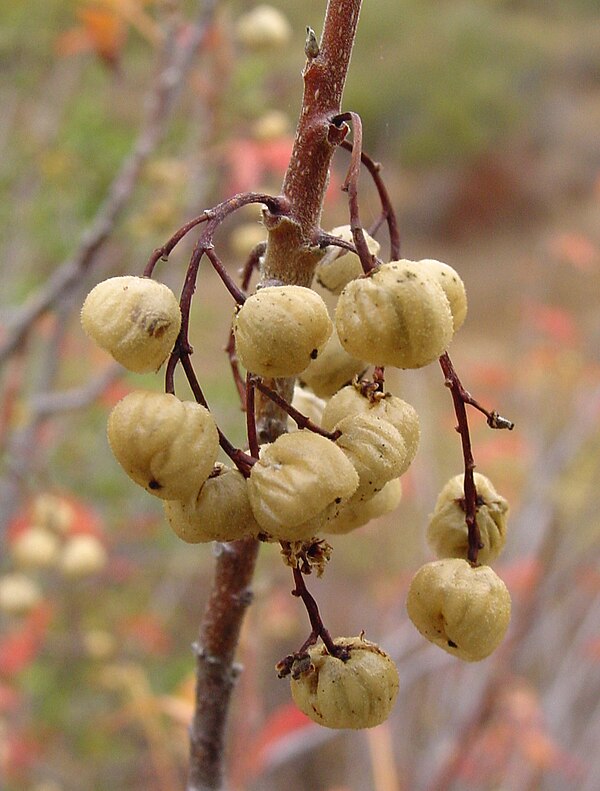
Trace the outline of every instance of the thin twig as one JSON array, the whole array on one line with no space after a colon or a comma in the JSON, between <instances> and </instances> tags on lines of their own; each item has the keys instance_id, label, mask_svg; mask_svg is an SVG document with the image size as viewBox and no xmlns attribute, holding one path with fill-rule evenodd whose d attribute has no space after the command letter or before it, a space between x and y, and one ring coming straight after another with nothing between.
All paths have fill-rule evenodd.
<instances>
[{"instance_id":1,"label":"thin twig","mask_svg":"<svg viewBox=\"0 0 600 791\"><path fill-rule=\"evenodd\" d=\"M330 432L324 429L298 410L278 393L264 383L260 377L254 376L250 376L248 380L252 385L258 389L272 401L276 404L294 420L300 429L307 429L311 431L334 441L341 436L341 431Z\"/></svg>"},{"instance_id":2,"label":"thin twig","mask_svg":"<svg viewBox=\"0 0 600 791\"><path fill-rule=\"evenodd\" d=\"M468 531L468 560L476 565L479 551L482 547L480 532L477 522L477 493L474 480L474 471L475 465L472 452L469 428L465 404L462 395L462 387L449 357L445 352L439 360L445 379L446 386L450 389L458 424L456 429L460 436L461 440L464 463L464 485L465 519Z\"/></svg>"},{"instance_id":3,"label":"thin twig","mask_svg":"<svg viewBox=\"0 0 600 791\"><path fill-rule=\"evenodd\" d=\"M378 260L369 251L359 214L358 189L362 149L362 122L359 115L353 111L335 116L330 123L338 127L348 121L352 121L353 136L350 165L344 182L341 189L347 192L349 202L350 224L354 242L364 271L367 274L375 268Z\"/></svg>"},{"instance_id":4,"label":"thin twig","mask_svg":"<svg viewBox=\"0 0 600 791\"><path fill-rule=\"evenodd\" d=\"M372 178L379 196L382 208L381 218L376 225L372 229L373 233L383 221L387 222L390 241L390 260L394 261L400 259L401 253L401 240L399 227L396 214L386 187L381 175L381 164L375 161L365 153L361 151L361 162L366 167ZM341 148L351 152L353 148L353 144L345 140L340 145Z\"/></svg>"}]
</instances>

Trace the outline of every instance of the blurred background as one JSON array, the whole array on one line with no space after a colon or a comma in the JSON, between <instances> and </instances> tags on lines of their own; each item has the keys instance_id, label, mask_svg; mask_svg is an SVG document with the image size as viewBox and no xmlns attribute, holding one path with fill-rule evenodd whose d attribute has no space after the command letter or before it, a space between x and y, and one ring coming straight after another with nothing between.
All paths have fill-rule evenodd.
<instances>
[{"instance_id":1,"label":"blurred background","mask_svg":"<svg viewBox=\"0 0 600 791\"><path fill-rule=\"evenodd\" d=\"M310 627L276 547L264 546L238 656L244 667L234 698L229 741L229 791L594 791L600 787L600 519L600 13L592 0L365 0L343 107L362 114L366 151L380 162L399 217L405 258L439 258L459 270L469 294L469 316L450 351L464 385L478 400L516 422L513 432L492 432L478 413L470 414L476 465L511 503L509 545L495 567L513 594L513 621L504 646L485 662L467 666L424 641L407 619L403 602L412 573L432 556L424 532L439 489L463 465L450 397L437 365L391 377L387 385L419 410L423 439L397 511L347 536L333 537L334 557L322 579L307 578L331 633L376 639L398 662L402 690L390 720L372 732L332 732L313 725L291 706L287 681L276 679L274 664L302 644ZM126 374L84 337L77 318L84 295L100 280L116 274L140 274L150 253L188 219L239 190L279 191L300 103L305 25L320 32L325 2L277 0L278 20L267 37L247 23L255 3L163 0L18 0L0 5L0 213L2 272L0 315L1 407L0 786L7 791L174 791L184 785L193 689L193 643L209 587L215 548L185 545L167 530L160 505L124 476L109 451L104 428L112 405L133 388L162 389L162 377ZM243 422L224 353L233 303L212 271L202 270L192 316L196 368L219 423L234 443L243 442ZM219 254L234 273L263 233L256 208L229 219L216 238ZM348 221L342 184L348 155L338 152L322 223L326 229ZM179 291L190 248L184 241L157 276ZM378 217L377 198L365 174L361 179L361 212L366 226Z\"/></svg>"}]
</instances>

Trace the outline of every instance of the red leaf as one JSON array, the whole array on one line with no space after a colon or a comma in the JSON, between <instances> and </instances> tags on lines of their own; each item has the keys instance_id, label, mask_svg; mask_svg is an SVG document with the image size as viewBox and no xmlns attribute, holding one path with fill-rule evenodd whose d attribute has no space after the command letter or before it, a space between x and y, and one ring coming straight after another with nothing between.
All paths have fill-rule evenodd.
<instances>
[{"instance_id":1,"label":"red leaf","mask_svg":"<svg viewBox=\"0 0 600 791\"><path fill-rule=\"evenodd\" d=\"M172 647L172 639L163 626L156 617L150 614L141 613L126 620L122 626L122 630L126 637L133 640L143 651L153 655L166 655Z\"/></svg>"},{"instance_id":2,"label":"red leaf","mask_svg":"<svg viewBox=\"0 0 600 791\"><path fill-rule=\"evenodd\" d=\"M535 587L543 572L543 565L539 559L535 557L524 557L513 560L510 564L502 566L500 573L502 578L512 595L517 597L529 593Z\"/></svg>"},{"instance_id":3,"label":"red leaf","mask_svg":"<svg viewBox=\"0 0 600 791\"><path fill-rule=\"evenodd\" d=\"M311 727L315 724L293 704L289 703L278 708L270 715L250 746L249 752L251 757L248 764L248 769L253 776L258 776L266 770L286 753L294 751L294 745L304 739L306 728Z\"/></svg>"},{"instance_id":4,"label":"red leaf","mask_svg":"<svg viewBox=\"0 0 600 791\"><path fill-rule=\"evenodd\" d=\"M527 323L536 331L548 337L548 339L561 345L572 346L578 344L580 333L573 316L563 308L530 301L525 306Z\"/></svg>"},{"instance_id":5,"label":"red leaf","mask_svg":"<svg viewBox=\"0 0 600 791\"><path fill-rule=\"evenodd\" d=\"M4 637L0 642L0 674L9 677L19 672L31 664L37 656L43 644L51 616L51 608L45 604L32 611L29 615L14 631Z\"/></svg>"}]
</instances>

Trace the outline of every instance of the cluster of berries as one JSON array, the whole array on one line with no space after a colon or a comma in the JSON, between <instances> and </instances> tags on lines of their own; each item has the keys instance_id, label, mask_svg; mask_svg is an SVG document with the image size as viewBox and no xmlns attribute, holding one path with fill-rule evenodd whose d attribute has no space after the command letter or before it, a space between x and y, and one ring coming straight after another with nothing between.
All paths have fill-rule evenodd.
<instances>
[{"instance_id":1,"label":"cluster of berries","mask_svg":"<svg viewBox=\"0 0 600 791\"><path fill-rule=\"evenodd\" d=\"M442 356L468 311L464 285L455 270L440 261L395 261L378 265L365 275L357 254L344 248L328 247L315 275L319 284L338 296L333 321L322 297L313 289L292 285L262 287L238 305L233 322L236 355L246 370L256 378L298 377L291 411L310 419L265 445L245 469L217 462L221 435L209 410L196 403L181 401L174 394L134 391L117 404L109 418L108 437L114 455L130 478L163 501L167 520L177 535L187 542L229 541L248 536L283 542L309 542L322 533L346 533L395 508L401 497L400 479L413 460L419 443L419 418L413 407L374 382L358 378L370 367L420 368ZM442 560L425 565L413 579L408 598L408 614L425 637L464 659L473 660L487 656L502 639L511 612L507 589L488 566L472 566L467 560L468 543L460 475L442 490L429 527L429 541ZM330 727L371 727L386 719L398 691L398 675L392 660L377 646L361 637L337 639L335 657L322 645L312 647L289 668L294 700L315 721ZM82 310L82 325L89 335L128 369L138 372L157 370L174 347L182 322L178 301L167 287L148 278L118 277L101 282L87 297ZM493 560L505 541L506 503L483 476L476 476L479 507L477 517L483 545L481 560ZM346 242L353 241L349 226L331 232ZM377 255L379 243L365 235L370 254Z\"/></svg>"},{"instance_id":2,"label":"cluster of berries","mask_svg":"<svg viewBox=\"0 0 600 791\"><path fill-rule=\"evenodd\" d=\"M44 588L53 583L45 576L57 572L67 579L79 579L95 574L103 569L107 561L107 552L99 538L93 533L74 532L75 515L73 506L58 494L42 493L35 497L24 515L15 519L9 537L9 551L14 570L0 577L0 612L13 616L24 616L39 605L45 598Z\"/></svg>"}]
</instances>

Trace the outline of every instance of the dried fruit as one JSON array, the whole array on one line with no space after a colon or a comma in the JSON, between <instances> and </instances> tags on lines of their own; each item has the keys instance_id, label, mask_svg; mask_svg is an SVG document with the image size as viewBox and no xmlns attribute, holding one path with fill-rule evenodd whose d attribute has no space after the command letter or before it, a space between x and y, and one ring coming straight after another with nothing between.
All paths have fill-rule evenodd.
<instances>
[{"instance_id":1,"label":"dried fruit","mask_svg":"<svg viewBox=\"0 0 600 791\"><path fill-rule=\"evenodd\" d=\"M22 532L16 537L11 547L11 553L16 564L22 568L42 568L51 566L57 561L59 553L59 541L57 535L46 528L33 525Z\"/></svg>"},{"instance_id":2,"label":"dried fruit","mask_svg":"<svg viewBox=\"0 0 600 791\"><path fill-rule=\"evenodd\" d=\"M402 486L399 478L395 478L385 484L382 489L372 497L365 500L358 499L354 494L335 518L329 521L323 529L323 533L338 534L345 534L365 525L372 520L391 512L399 505L402 495Z\"/></svg>"},{"instance_id":3,"label":"dried fruit","mask_svg":"<svg viewBox=\"0 0 600 791\"><path fill-rule=\"evenodd\" d=\"M368 499L382 489L385 483L403 474L407 468L406 445L401 435L394 426L385 419L369 414L359 414L348 416L336 424L336 430L343 432L336 442L352 463L359 477L359 484L354 495L354 501Z\"/></svg>"},{"instance_id":4,"label":"dried fruit","mask_svg":"<svg viewBox=\"0 0 600 791\"><path fill-rule=\"evenodd\" d=\"M302 372L300 377L301 381L310 387L315 394L323 398L328 398L332 396L342 387L351 381L356 375L360 374L366 370L367 364L350 356L343 348L334 329L329 339L316 359L310 362L307 368Z\"/></svg>"},{"instance_id":5,"label":"dried fruit","mask_svg":"<svg viewBox=\"0 0 600 791\"><path fill-rule=\"evenodd\" d=\"M293 285L262 288L246 300L235 317L234 326L237 353L242 364L247 370L264 377L278 377L293 376L301 372L316 358L331 334L333 326L322 298L311 289Z\"/></svg>"},{"instance_id":6,"label":"dried fruit","mask_svg":"<svg viewBox=\"0 0 600 791\"><path fill-rule=\"evenodd\" d=\"M443 488L439 495L427 529L427 540L438 558L468 558L468 531L465 519L464 494L464 475L457 475L449 480ZM477 503L476 520L480 531L481 545L478 555L478 562L488 564L497 558L505 545L508 509L508 502L495 489L490 480L480 473L474 473L474 480L477 493Z\"/></svg>"},{"instance_id":7,"label":"dried fruit","mask_svg":"<svg viewBox=\"0 0 600 791\"><path fill-rule=\"evenodd\" d=\"M345 500L353 494L358 484L358 476L352 464L337 445L330 440L307 430L281 435L274 443L262 447L259 461L253 466L248 481L250 502L256 519L266 533L279 540L293 541L312 537L321 529L327 520L333 518Z\"/></svg>"},{"instance_id":8,"label":"dried fruit","mask_svg":"<svg viewBox=\"0 0 600 791\"><path fill-rule=\"evenodd\" d=\"M60 568L64 575L71 577L83 577L99 572L107 563L107 554L105 548L96 537L89 535L77 535L66 542L60 561Z\"/></svg>"},{"instance_id":9,"label":"dried fruit","mask_svg":"<svg viewBox=\"0 0 600 791\"><path fill-rule=\"evenodd\" d=\"M466 661L479 661L490 655L500 644L509 625L511 609L510 595L504 583L489 566L472 567L466 560L453 558L435 561L422 566L411 581L407 599L407 609L410 619L423 636L446 651Z\"/></svg>"},{"instance_id":10,"label":"dried fruit","mask_svg":"<svg viewBox=\"0 0 600 791\"><path fill-rule=\"evenodd\" d=\"M358 729L374 727L387 719L395 702L399 688L398 670L392 660L378 645L359 637L337 638L334 642L336 646L344 646L350 655L345 660L330 655L323 644L310 648L308 668L298 674L292 665L291 691L293 699L298 708L315 722L326 727L337 729L347 728Z\"/></svg>"},{"instance_id":11,"label":"dried fruit","mask_svg":"<svg viewBox=\"0 0 600 791\"><path fill-rule=\"evenodd\" d=\"M143 391L134 391L121 400L111 412L108 422L108 439L115 458L133 480L152 494L166 500L186 500L195 496L212 471L216 460L219 444L217 428L210 412L199 404L180 400L172 394Z\"/></svg>"},{"instance_id":12,"label":"dried fruit","mask_svg":"<svg viewBox=\"0 0 600 791\"><path fill-rule=\"evenodd\" d=\"M340 294L335 313L335 324L342 345L350 355L377 365L390 365L402 368L420 368L438 358L450 344L453 334L453 320L448 300L437 280L423 267L414 262L403 260L378 266L371 276L351 281Z\"/></svg>"},{"instance_id":13,"label":"dried fruit","mask_svg":"<svg viewBox=\"0 0 600 791\"><path fill-rule=\"evenodd\" d=\"M23 615L30 611L42 601L42 592L36 582L29 577L21 573L12 573L0 577L0 611L4 612L11 615Z\"/></svg>"},{"instance_id":14,"label":"dried fruit","mask_svg":"<svg viewBox=\"0 0 600 791\"><path fill-rule=\"evenodd\" d=\"M390 393L376 393L371 396L364 395L361 391L360 383L356 386L351 385L343 388L330 398L323 412L322 427L329 431L335 430L339 421L350 415L363 414L373 415L384 419L391 423L401 434L406 444L406 459L407 467L411 464L417 451L420 437L420 426L418 414L412 405Z\"/></svg>"},{"instance_id":15,"label":"dried fruit","mask_svg":"<svg viewBox=\"0 0 600 791\"><path fill-rule=\"evenodd\" d=\"M319 284L334 294L339 294L346 285L352 280L359 277L363 274L363 268L359 257L356 253L334 246L330 246L321 260L316 271L316 278ZM350 224L333 228L330 234L353 244L353 237ZM367 247L371 254L377 255L380 249L380 244L367 233L365 232Z\"/></svg>"},{"instance_id":16,"label":"dried fruit","mask_svg":"<svg viewBox=\"0 0 600 791\"><path fill-rule=\"evenodd\" d=\"M239 471L218 462L211 475L202 486L197 497L186 502L176 501L165 501L164 506L165 514L172 529L181 539L189 543L196 543L212 541L231 541L258 534L261 530L254 517L250 504L246 480Z\"/></svg>"},{"instance_id":17,"label":"dried fruit","mask_svg":"<svg viewBox=\"0 0 600 791\"><path fill-rule=\"evenodd\" d=\"M427 271L433 275L442 288L449 302L452 315L454 332L456 332L463 324L467 314L467 298L464 283L456 271L449 265L433 259L424 259L417 262L419 266L427 268Z\"/></svg>"},{"instance_id":18,"label":"dried fruit","mask_svg":"<svg viewBox=\"0 0 600 791\"><path fill-rule=\"evenodd\" d=\"M238 18L236 26L236 36L239 42L251 50L263 50L279 48L287 43L291 37L291 28L287 19L279 10L272 6L264 4L258 6Z\"/></svg>"},{"instance_id":19,"label":"dried fruit","mask_svg":"<svg viewBox=\"0 0 600 791\"><path fill-rule=\"evenodd\" d=\"M127 369L139 373L156 371L171 352L180 329L181 315L178 302L171 290L165 285L145 277L124 276L111 278L100 283L88 294L81 311L81 322L84 330L100 347L108 352Z\"/></svg>"}]
</instances>

